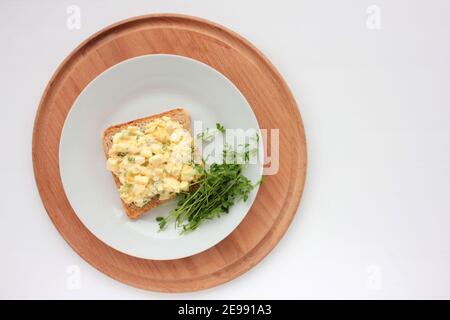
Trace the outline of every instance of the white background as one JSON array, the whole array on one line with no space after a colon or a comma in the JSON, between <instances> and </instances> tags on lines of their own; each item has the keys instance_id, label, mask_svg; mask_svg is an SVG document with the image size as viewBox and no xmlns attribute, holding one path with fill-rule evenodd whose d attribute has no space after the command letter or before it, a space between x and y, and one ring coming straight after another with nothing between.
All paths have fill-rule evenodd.
<instances>
[{"instance_id":1,"label":"white background","mask_svg":"<svg viewBox=\"0 0 450 320\"><path fill-rule=\"evenodd\" d=\"M119 299L204 298L450 298L450 27L450 1L367 1L363 0L293 1L147 1L24 1L0 0L0 93L2 155L0 159L1 192L0 213L0 298L115 298ZM300 208L286 235L269 256L249 272L227 284L197 293L181 294L163 294L148 292L129 287L107 277L83 261L62 239L46 214L34 182L31 157L32 126L39 100L48 81L58 65L80 42L99 29L124 18L155 12L177 12L199 16L225 25L251 41L277 66L295 95L305 123L309 155L308 178ZM81 30L68 30L66 7L73 3L81 8ZM381 10L381 30L367 28L368 5L377 5ZM80 274L79 287L70 276L79 268Z\"/></svg>"}]
</instances>

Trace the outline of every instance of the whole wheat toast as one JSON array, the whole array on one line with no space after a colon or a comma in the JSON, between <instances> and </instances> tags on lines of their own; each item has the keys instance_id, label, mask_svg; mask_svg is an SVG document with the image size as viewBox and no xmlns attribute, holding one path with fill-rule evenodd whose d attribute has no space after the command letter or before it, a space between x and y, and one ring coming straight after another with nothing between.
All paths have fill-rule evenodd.
<instances>
[{"instance_id":1,"label":"whole wheat toast","mask_svg":"<svg viewBox=\"0 0 450 320\"><path fill-rule=\"evenodd\" d=\"M152 120L166 116L170 117L172 120L177 121L182 124L183 128L191 132L190 123L190 117L188 112L181 108L176 108L162 113L120 124L109 127L103 132L103 147L106 158L108 158L108 152L112 144L112 139L115 133L116 133L131 125L138 125L152 121ZM152 209L175 198L176 194L170 198L165 200L153 199L142 207L139 207L133 204L127 204L121 199L122 204L127 215L131 219L138 219L138 218ZM119 178L112 173L117 189L121 186Z\"/></svg>"}]
</instances>

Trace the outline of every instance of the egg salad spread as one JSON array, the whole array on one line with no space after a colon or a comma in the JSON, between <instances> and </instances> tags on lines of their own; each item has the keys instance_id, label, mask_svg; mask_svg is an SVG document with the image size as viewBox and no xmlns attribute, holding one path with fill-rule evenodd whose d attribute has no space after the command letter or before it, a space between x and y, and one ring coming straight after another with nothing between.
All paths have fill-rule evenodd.
<instances>
[{"instance_id":1,"label":"egg salad spread","mask_svg":"<svg viewBox=\"0 0 450 320\"><path fill-rule=\"evenodd\" d=\"M180 192L188 191L191 183L196 180L198 175L193 162L193 154L194 144L191 134L178 122L173 120L169 117L165 116L143 124L129 126L113 135L112 145L108 152L107 167L120 181L121 185L119 190L122 200L126 203L141 207L153 199L165 200Z\"/></svg>"}]
</instances>

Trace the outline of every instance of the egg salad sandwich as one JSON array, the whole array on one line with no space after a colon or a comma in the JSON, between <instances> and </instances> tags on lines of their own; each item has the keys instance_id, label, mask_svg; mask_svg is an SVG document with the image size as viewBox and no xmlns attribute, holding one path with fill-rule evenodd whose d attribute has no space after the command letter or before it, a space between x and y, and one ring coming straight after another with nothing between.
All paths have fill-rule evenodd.
<instances>
[{"instance_id":1,"label":"egg salad sandwich","mask_svg":"<svg viewBox=\"0 0 450 320\"><path fill-rule=\"evenodd\" d=\"M107 162L107 168L112 172L114 180L118 189L123 206L128 217L135 220L150 210L176 197L179 193L189 191L191 184L199 177L194 165L194 144L190 127L190 116L184 109L178 108L163 113L112 126L105 130L103 136L103 146Z\"/></svg>"}]
</instances>

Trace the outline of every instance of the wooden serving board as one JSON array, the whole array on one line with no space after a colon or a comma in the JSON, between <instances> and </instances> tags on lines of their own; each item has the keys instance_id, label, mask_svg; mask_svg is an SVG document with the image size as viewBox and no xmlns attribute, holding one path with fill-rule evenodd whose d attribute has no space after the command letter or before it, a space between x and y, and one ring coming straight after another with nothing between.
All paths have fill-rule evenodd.
<instances>
[{"instance_id":1,"label":"wooden serving board","mask_svg":"<svg viewBox=\"0 0 450 320\"><path fill-rule=\"evenodd\" d=\"M281 76L270 62L250 43L235 33L217 24L189 16L169 14L157 14L133 18L114 24L93 35L74 50L61 64L50 81L44 93L36 116L33 135L32 152L35 177L42 201L53 223L64 238L77 253L95 268L115 279L133 286L154 291L173 292L194 291L222 284L244 273L264 258L278 242L286 231L297 209L302 194L306 171L306 145L303 125L295 100ZM64 193L59 170L59 143L64 121L76 98L89 82L108 68L124 60L140 55L161 53L181 55L201 61L218 70L234 83L244 95L255 113L261 128L280 128L280 168L276 175L266 176L253 205L243 222L224 240L208 250L196 255L182 259L165 261L147 260L127 255L109 247L90 233L77 217Z\"/></svg>"}]
</instances>

